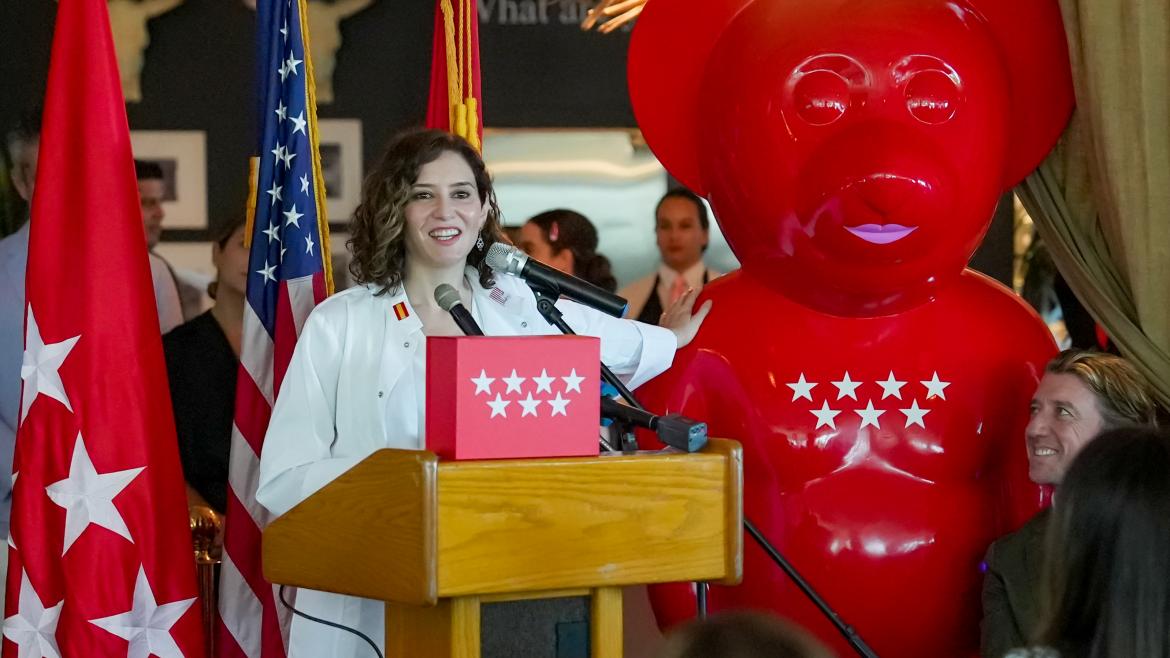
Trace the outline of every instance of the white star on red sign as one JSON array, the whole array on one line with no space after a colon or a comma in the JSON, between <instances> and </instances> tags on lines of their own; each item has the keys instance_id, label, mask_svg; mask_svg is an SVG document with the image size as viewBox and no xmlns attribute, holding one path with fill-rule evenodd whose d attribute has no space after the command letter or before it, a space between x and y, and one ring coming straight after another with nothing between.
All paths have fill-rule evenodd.
<instances>
[{"instance_id":1,"label":"white star on red sign","mask_svg":"<svg viewBox=\"0 0 1170 658\"><path fill-rule=\"evenodd\" d=\"M562 398L560 393L557 393L555 398L547 401L552 409L550 416L554 416L559 414L567 416L566 407L570 400Z\"/></svg>"},{"instance_id":2,"label":"white star on red sign","mask_svg":"<svg viewBox=\"0 0 1170 658\"><path fill-rule=\"evenodd\" d=\"M574 391L581 393L580 384L585 378L581 376L578 376L574 367L571 371L569 375L560 378L565 382L565 394Z\"/></svg>"},{"instance_id":3,"label":"white star on red sign","mask_svg":"<svg viewBox=\"0 0 1170 658\"><path fill-rule=\"evenodd\" d=\"M527 378L518 376L517 371L513 369L510 376L502 379L506 385L506 389L505 393L509 393L514 392L518 394L521 393L520 386Z\"/></svg>"},{"instance_id":4,"label":"white star on red sign","mask_svg":"<svg viewBox=\"0 0 1170 658\"><path fill-rule=\"evenodd\" d=\"M536 409L542 401L538 399L534 399L530 391L526 399L518 400L518 402L523 409L522 413L522 417L530 415L538 416Z\"/></svg>"},{"instance_id":5,"label":"white star on red sign","mask_svg":"<svg viewBox=\"0 0 1170 658\"><path fill-rule=\"evenodd\" d=\"M506 408L512 401L502 399L501 395L498 392L494 400L488 400L487 403L492 409L491 416L488 418L493 418L499 416L506 418Z\"/></svg>"},{"instance_id":6,"label":"white star on red sign","mask_svg":"<svg viewBox=\"0 0 1170 658\"><path fill-rule=\"evenodd\" d=\"M496 379L486 375L486 370L482 369L479 376L475 378L471 378L471 381L476 385L475 396L482 392L490 396L491 394L491 385Z\"/></svg>"},{"instance_id":7,"label":"white star on red sign","mask_svg":"<svg viewBox=\"0 0 1170 658\"><path fill-rule=\"evenodd\" d=\"M551 388L551 384L555 381L555 377L548 376L546 369L542 369L540 376L532 377L533 381L536 383L537 387L535 392L538 393L542 392L552 393Z\"/></svg>"}]
</instances>

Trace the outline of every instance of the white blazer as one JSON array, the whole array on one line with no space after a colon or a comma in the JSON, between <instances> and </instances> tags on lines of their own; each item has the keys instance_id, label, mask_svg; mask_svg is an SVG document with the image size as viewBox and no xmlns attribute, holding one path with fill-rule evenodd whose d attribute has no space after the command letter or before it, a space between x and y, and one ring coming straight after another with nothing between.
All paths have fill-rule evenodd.
<instances>
[{"instance_id":1,"label":"white blazer","mask_svg":"<svg viewBox=\"0 0 1170 658\"><path fill-rule=\"evenodd\" d=\"M328 298L308 316L277 398L261 456L257 500L274 514L281 515L380 448L421 449L424 444L415 387L424 385L408 376L408 384L397 385L407 369L414 367L410 341L422 339L421 324L402 291L375 296L373 287L359 286ZM602 360L632 388L663 372L671 364L677 343L672 331L612 317L563 299L557 303L567 323L579 334L600 337ZM535 296L522 281L507 275L496 275L496 292L480 287L476 271L467 269L474 299L473 314L487 335L542 335L558 333L537 311ZM302 612L358 629L382 645L384 638L384 606L382 602L308 590L298 590L296 605ZM353 635L299 618L293 618L290 635L289 658L370 655L369 647ZM405 303L410 315L400 321L394 313L395 304Z\"/></svg>"}]
</instances>

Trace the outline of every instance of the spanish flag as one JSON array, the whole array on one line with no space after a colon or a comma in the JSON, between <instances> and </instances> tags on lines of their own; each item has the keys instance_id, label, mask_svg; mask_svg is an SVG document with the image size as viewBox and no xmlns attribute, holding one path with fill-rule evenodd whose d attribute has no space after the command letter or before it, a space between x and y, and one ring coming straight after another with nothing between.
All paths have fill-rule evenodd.
<instances>
[{"instance_id":1,"label":"spanish flag","mask_svg":"<svg viewBox=\"0 0 1170 658\"><path fill-rule=\"evenodd\" d=\"M405 302L399 302L393 306L393 310L396 317L399 321L403 320L408 317L410 314Z\"/></svg>"},{"instance_id":2,"label":"spanish flag","mask_svg":"<svg viewBox=\"0 0 1170 658\"><path fill-rule=\"evenodd\" d=\"M482 149L482 118L480 64L478 34L477 0L436 0L431 81L426 127L446 130L464 138L478 150Z\"/></svg>"}]
</instances>

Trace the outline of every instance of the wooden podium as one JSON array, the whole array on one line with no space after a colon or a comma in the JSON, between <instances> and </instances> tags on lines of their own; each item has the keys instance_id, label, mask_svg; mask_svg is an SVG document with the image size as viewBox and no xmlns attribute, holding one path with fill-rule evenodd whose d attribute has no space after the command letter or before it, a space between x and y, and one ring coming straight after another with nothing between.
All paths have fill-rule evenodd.
<instances>
[{"instance_id":1,"label":"wooden podium","mask_svg":"<svg viewBox=\"0 0 1170 658\"><path fill-rule=\"evenodd\" d=\"M480 655L480 604L489 602L587 595L591 600L591 645L594 658L616 658L622 655L622 586L679 581L738 583L742 573L742 455L739 443L713 439L702 453L616 455L576 458L440 462L432 452L385 449L376 453L273 522L263 534L264 574L271 582L386 601L386 658L444 657L475 658Z\"/></svg>"}]
</instances>

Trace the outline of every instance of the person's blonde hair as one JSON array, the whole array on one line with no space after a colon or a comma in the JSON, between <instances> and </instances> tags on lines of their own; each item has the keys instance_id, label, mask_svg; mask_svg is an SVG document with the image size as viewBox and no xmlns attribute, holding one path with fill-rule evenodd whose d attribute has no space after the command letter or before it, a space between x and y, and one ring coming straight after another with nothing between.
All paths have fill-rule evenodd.
<instances>
[{"instance_id":1,"label":"person's blonde hair","mask_svg":"<svg viewBox=\"0 0 1170 658\"><path fill-rule=\"evenodd\" d=\"M1127 425L1158 427L1158 408L1147 380L1125 359L1108 353L1071 349L1062 352L1045 366L1048 373L1073 375L1083 382L1095 395L1104 425L1104 429L1111 429Z\"/></svg>"}]
</instances>

